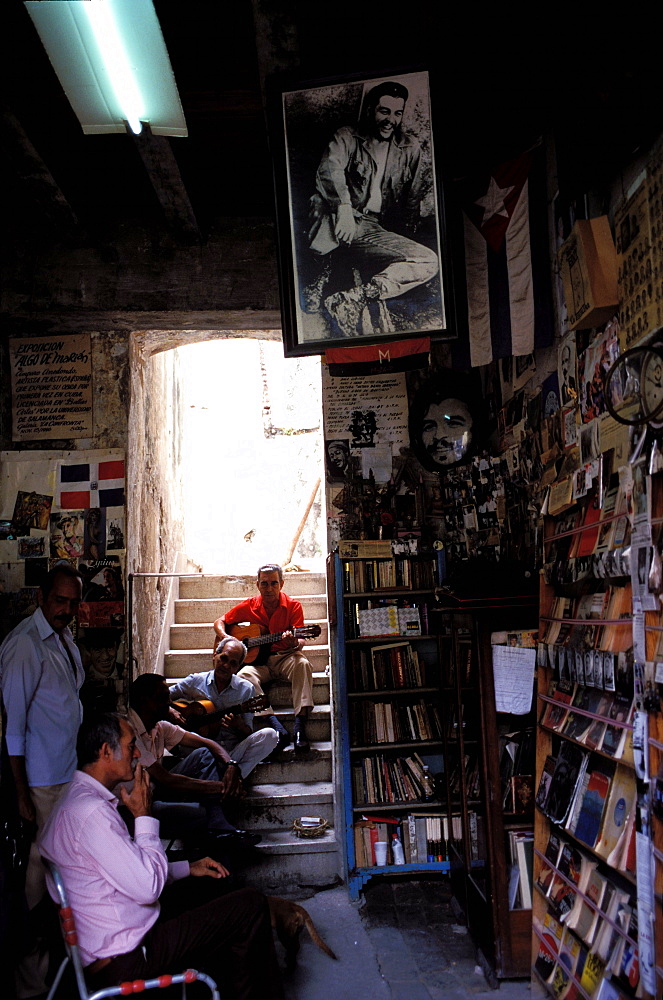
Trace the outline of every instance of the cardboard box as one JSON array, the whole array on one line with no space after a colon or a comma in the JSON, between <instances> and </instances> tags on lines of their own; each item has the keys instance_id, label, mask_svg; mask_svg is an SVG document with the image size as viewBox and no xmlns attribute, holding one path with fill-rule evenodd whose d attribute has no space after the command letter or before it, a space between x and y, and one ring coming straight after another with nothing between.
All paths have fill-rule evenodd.
<instances>
[{"instance_id":1,"label":"cardboard box","mask_svg":"<svg viewBox=\"0 0 663 1000\"><path fill-rule=\"evenodd\" d=\"M567 307L569 327L573 329L583 329L600 325L612 317L619 305L617 256L607 216L603 216L588 220L577 220L571 233L558 252L559 263Z\"/></svg>"}]
</instances>

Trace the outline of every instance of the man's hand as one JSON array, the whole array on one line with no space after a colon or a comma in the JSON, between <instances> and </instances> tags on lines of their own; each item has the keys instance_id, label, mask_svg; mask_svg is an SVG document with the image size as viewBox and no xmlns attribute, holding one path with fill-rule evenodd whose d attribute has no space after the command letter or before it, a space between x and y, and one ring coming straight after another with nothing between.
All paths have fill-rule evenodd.
<instances>
[{"instance_id":1,"label":"man's hand","mask_svg":"<svg viewBox=\"0 0 663 1000\"><path fill-rule=\"evenodd\" d=\"M297 639L295 638L292 629L282 633L282 641L287 643L287 648L301 648L303 645L303 640Z\"/></svg>"},{"instance_id":2,"label":"man's hand","mask_svg":"<svg viewBox=\"0 0 663 1000\"><path fill-rule=\"evenodd\" d=\"M129 795L125 788L121 786L120 795L122 802L129 810L135 818L150 815L152 797L150 781L150 777L147 771L143 769L139 762L136 767L134 778L134 786L132 791Z\"/></svg>"},{"instance_id":3,"label":"man's hand","mask_svg":"<svg viewBox=\"0 0 663 1000\"><path fill-rule=\"evenodd\" d=\"M25 789L17 789L17 805L19 816L25 821L36 826L36 813L33 801L29 791L26 787Z\"/></svg>"},{"instance_id":4,"label":"man's hand","mask_svg":"<svg viewBox=\"0 0 663 1000\"><path fill-rule=\"evenodd\" d=\"M168 721L176 725L186 727L186 720L179 710L174 706L174 705L170 705L168 711Z\"/></svg>"},{"instance_id":5,"label":"man's hand","mask_svg":"<svg viewBox=\"0 0 663 1000\"><path fill-rule=\"evenodd\" d=\"M242 795L244 791L240 769L234 765L230 765L225 771L221 781L222 788L221 795L222 800L228 797L230 798Z\"/></svg>"},{"instance_id":6,"label":"man's hand","mask_svg":"<svg viewBox=\"0 0 663 1000\"><path fill-rule=\"evenodd\" d=\"M248 735L251 731L245 722L241 715L229 713L221 718L221 725L225 728L244 737Z\"/></svg>"},{"instance_id":7,"label":"man's hand","mask_svg":"<svg viewBox=\"0 0 663 1000\"><path fill-rule=\"evenodd\" d=\"M356 234L356 224L353 211L352 206L347 204L340 204L336 210L335 233L338 240L344 243L351 244Z\"/></svg>"},{"instance_id":8,"label":"man's hand","mask_svg":"<svg viewBox=\"0 0 663 1000\"><path fill-rule=\"evenodd\" d=\"M221 878L229 876L230 872L221 864L208 856L197 861L190 863L190 875L197 877L207 876L214 878Z\"/></svg>"}]
</instances>

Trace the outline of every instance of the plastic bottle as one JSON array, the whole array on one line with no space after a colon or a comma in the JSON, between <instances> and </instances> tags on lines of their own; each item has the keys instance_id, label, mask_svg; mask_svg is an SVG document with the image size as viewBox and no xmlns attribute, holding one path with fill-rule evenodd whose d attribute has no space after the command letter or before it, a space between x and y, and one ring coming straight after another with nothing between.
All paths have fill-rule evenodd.
<instances>
[{"instance_id":1,"label":"plastic bottle","mask_svg":"<svg viewBox=\"0 0 663 1000\"><path fill-rule=\"evenodd\" d=\"M431 801L434 797L434 786L432 778L430 774L430 769L428 765L424 765L423 768L424 776L423 786L424 801Z\"/></svg>"},{"instance_id":2,"label":"plastic bottle","mask_svg":"<svg viewBox=\"0 0 663 1000\"><path fill-rule=\"evenodd\" d=\"M394 865L401 865L405 864L404 852L402 844L398 836L394 833L392 841L392 853Z\"/></svg>"}]
</instances>

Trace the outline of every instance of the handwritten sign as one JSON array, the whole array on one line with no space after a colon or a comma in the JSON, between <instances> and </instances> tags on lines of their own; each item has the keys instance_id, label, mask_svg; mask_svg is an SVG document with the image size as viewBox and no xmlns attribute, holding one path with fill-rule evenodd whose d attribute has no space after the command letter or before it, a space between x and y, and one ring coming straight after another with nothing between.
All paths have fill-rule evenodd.
<instances>
[{"instance_id":1,"label":"handwritten sign","mask_svg":"<svg viewBox=\"0 0 663 1000\"><path fill-rule=\"evenodd\" d=\"M375 447L380 444L391 444L392 454L408 444L408 403L404 373L385 375L331 378L323 369L323 397L325 401L325 438L353 437L350 443L352 448ZM361 431L355 436L356 422L353 418L354 413L373 414L371 421L375 428L370 441L365 433L366 440L360 441Z\"/></svg>"},{"instance_id":2,"label":"handwritten sign","mask_svg":"<svg viewBox=\"0 0 663 1000\"><path fill-rule=\"evenodd\" d=\"M496 711L521 715L528 713L531 707L536 656L536 650L531 648L493 645L492 649Z\"/></svg>"},{"instance_id":3,"label":"handwritten sign","mask_svg":"<svg viewBox=\"0 0 663 1000\"><path fill-rule=\"evenodd\" d=\"M28 338L10 338L9 344L12 386L12 440L17 441L89 437L92 433L92 380L90 336L86 334Z\"/></svg>"}]
</instances>

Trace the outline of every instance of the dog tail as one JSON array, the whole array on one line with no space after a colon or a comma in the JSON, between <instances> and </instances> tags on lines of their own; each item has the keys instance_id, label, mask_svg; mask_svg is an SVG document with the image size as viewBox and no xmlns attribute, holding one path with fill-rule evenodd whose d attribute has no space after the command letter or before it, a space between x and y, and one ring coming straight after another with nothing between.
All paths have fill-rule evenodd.
<instances>
[{"instance_id":1,"label":"dog tail","mask_svg":"<svg viewBox=\"0 0 663 1000\"><path fill-rule=\"evenodd\" d=\"M305 915L305 923L312 940L319 948L331 958L336 960L338 958L332 950L320 936L308 912L304 911Z\"/></svg>"}]
</instances>

